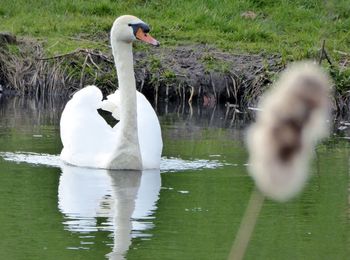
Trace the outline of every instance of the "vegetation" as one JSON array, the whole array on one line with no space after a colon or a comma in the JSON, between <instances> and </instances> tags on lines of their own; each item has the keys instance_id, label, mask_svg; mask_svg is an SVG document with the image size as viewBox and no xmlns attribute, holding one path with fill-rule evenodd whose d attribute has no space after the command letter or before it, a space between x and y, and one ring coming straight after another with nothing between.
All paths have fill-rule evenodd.
<instances>
[{"instance_id":1,"label":"vegetation","mask_svg":"<svg viewBox=\"0 0 350 260\"><path fill-rule=\"evenodd\" d=\"M339 95L349 96L350 84L350 6L347 0L332 1L310 0L225 0L221 1L211 0L178 0L130 0L126 1L110 0L95 1L91 0L64 0L56 1L40 0L36 1L18 0L1 0L0 5L0 31L7 31L16 35L39 39L46 57L71 52L79 48L87 48L109 53L109 32L115 17L124 14L134 14L151 25L153 34L161 43L164 48L174 49L186 46L190 47L207 45L219 51L232 54L241 54L245 53L265 55L277 54L283 66L287 61L309 58L318 58L323 40L328 54L333 62L330 71L336 84ZM228 76L226 82L231 81L232 67L237 66L235 58L229 60L216 56L216 50L199 56L198 60L204 67L203 72L208 74L214 72ZM156 81L171 80L173 86L179 83L175 79L184 74L173 68L170 61L164 67L164 60L154 53L148 56L149 71L158 74L149 76ZM278 71L266 66L266 68L254 68L265 73L260 76L253 72L255 80L259 82L254 89L261 93L260 85L269 83ZM93 82L109 82L110 78L101 72L101 76L93 78ZM17 56L20 51L13 45L8 51ZM136 44L138 50L148 49L146 45ZM76 80L83 84L83 75ZM86 67L81 63L77 68ZM242 77L238 73L237 80ZM172 59L177 60L177 54ZM80 75L80 70L75 74Z\"/></svg>"},{"instance_id":2,"label":"vegetation","mask_svg":"<svg viewBox=\"0 0 350 260\"><path fill-rule=\"evenodd\" d=\"M206 71L210 72L211 71L218 71L224 73L228 72L229 71L229 67L230 65L224 61L220 60L210 54L207 54L202 57L202 61L205 66L206 70Z\"/></svg>"},{"instance_id":3,"label":"vegetation","mask_svg":"<svg viewBox=\"0 0 350 260\"><path fill-rule=\"evenodd\" d=\"M337 50L350 53L350 6L348 0L331 1L311 0L298 0L294 1L286 0L226 0L222 1L210 0L173 1L169 0L130 0L126 1L108 0L95 1L77 0L73 1L69 0L52 1L44 0L33 1L21 0L1 0L0 5L0 31L9 31L15 34L37 37L45 43L46 51L51 53L72 51L78 47L107 48L108 40L107 34L115 17L127 13L136 15L150 24L153 29L153 34L161 41L164 46L192 43L202 43L214 45L224 50L239 52L256 52L281 53L285 59L299 59L315 55L320 47L322 39L326 39L329 50ZM240 15L247 11L252 11L257 15L255 19L244 18ZM339 56L339 53L332 53L332 56Z\"/></svg>"}]
</instances>

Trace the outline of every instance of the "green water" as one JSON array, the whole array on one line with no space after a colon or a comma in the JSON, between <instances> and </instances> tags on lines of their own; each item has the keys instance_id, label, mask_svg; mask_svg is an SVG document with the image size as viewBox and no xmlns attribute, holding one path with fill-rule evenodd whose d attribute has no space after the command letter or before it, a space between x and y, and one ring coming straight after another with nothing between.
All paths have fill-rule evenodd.
<instances>
[{"instance_id":1,"label":"green water","mask_svg":"<svg viewBox=\"0 0 350 260\"><path fill-rule=\"evenodd\" d=\"M168 108L168 114L160 110L164 144L163 156L172 157L194 162L203 159L227 164L209 169L165 170L161 172L161 186L155 192L158 196L147 218L135 221L147 227L132 229L126 259L227 259L254 187L253 183L246 170L247 153L243 143L244 133L244 122L242 115L231 121L232 113L227 114L219 109L194 109L192 118L187 110ZM290 202L282 204L265 200L245 255L245 259L350 259L350 207L349 146L347 140L334 136L318 146L316 157L311 168L312 176L302 194ZM59 198L65 195L59 188L63 181L63 168L9 161L0 158L0 259L105 259L107 254L112 253L119 234L107 226L113 220L103 215L94 218L96 223L73 227L68 224L73 219L61 209ZM58 155L61 149L58 123L62 106L51 102L41 103L28 99L11 99L1 98L0 103L0 152L29 152ZM111 187L119 192L116 196L122 196L123 187L139 187L139 175L135 174L136 182L126 181L113 177ZM132 201L136 195L128 190L128 205L133 205ZM81 214L75 218L81 222L85 217ZM113 196L112 191L109 195L104 196L104 201ZM86 179L92 174L87 172ZM90 225L98 227L92 230Z\"/></svg>"}]
</instances>

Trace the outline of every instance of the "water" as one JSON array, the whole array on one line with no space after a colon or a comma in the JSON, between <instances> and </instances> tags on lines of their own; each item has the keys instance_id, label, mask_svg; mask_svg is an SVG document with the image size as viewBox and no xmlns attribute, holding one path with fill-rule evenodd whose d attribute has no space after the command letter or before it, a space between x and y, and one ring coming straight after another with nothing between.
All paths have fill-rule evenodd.
<instances>
[{"instance_id":1,"label":"water","mask_svg":"<svg viewBox=\"0 0 350 260\"><path fill-rule=\"evenodd\" d=\"M0 99L0 247L0 259L122 259L123 255L128 259L227 259L255 187L246 170L247 153L243 143L245 122L252 115L236 114L233 121L233 111L227 111L223 108L204 108L162 107L159 111L163 133L164 147L161 171L119 172L72 167L62 164L57 156L61 149L58 124L63 102L38 102L25 98L4 98ZM316 156L311 169L312 177L302 194L290 202L282 204L265 200L260 211L244 259L347 259L350 254L350 208L349 143L341 135L349 135L346 128L341 131L318 146Z\"/></svg>"}]
</instances>

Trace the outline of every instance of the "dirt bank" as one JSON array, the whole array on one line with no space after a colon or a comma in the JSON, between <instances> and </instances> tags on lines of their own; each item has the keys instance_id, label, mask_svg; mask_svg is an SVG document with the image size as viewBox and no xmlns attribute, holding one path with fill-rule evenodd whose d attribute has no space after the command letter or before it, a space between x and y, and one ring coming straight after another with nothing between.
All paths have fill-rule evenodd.
<instances>
[{"instance_id":1,"label":"dirt bank","mask_svg":"<svg viewBox=\"0 0 350 260\"><path fill-rule=\"evenodd\" d=\"M155 103L163 101L192 102L209 106L218 103L229 103L243 109L247 107L256 105L258 98L275 77L284 67L280 57L276 55L264 55L236 54L226 53L209 46L201 45L140 49L134 51L136 81L138 89ZM2 36L0 40L0 84L4 86L7 91L12 90L20 94L27 94L39 97L57 95L66 96L88 84L95 84L101 88L105 94L112 92L117 86L116 74L111 53L104 53L94 50L78 50L73 52L52 57L45 57L42 47L37 41L25 39L17 39L12 36ZM343 96L336 92L335 108L342 110L348 106L348 99L339 101Z\"/></svg>"}]
</instances>

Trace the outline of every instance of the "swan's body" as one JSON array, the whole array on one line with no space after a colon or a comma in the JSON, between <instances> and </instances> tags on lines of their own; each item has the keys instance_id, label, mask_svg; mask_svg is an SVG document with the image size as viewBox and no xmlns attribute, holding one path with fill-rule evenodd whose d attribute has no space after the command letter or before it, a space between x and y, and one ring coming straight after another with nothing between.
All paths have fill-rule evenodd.
<instances>
[{"instance_id":1,"label":"swan's body","mask_svg":"<svg viewBox=\"0 0 350 260\"><path fill-rule=\"evenodd\" d=\"M116 93L109 96L107 101L102 101L102 93L96 86L88 86L77 92L67 104L62 114L60 125L62 142L64 147L61 153L62 160L72 165L96 168L115 169L131 169L135 170L150 169L159 169L162 146L161 130L158 119L151 105L143 95L136 91L136 86L133 65L132 43L140 33L144 41L157 45L156 41L147 34L147 25L137 18L132 16L121 16L114 22L111 32L111 44L118 75L119 89ZM120 122L113 128L109 126L96 110L100 108L111 111Z\"/></svg>"}]
</instances>

